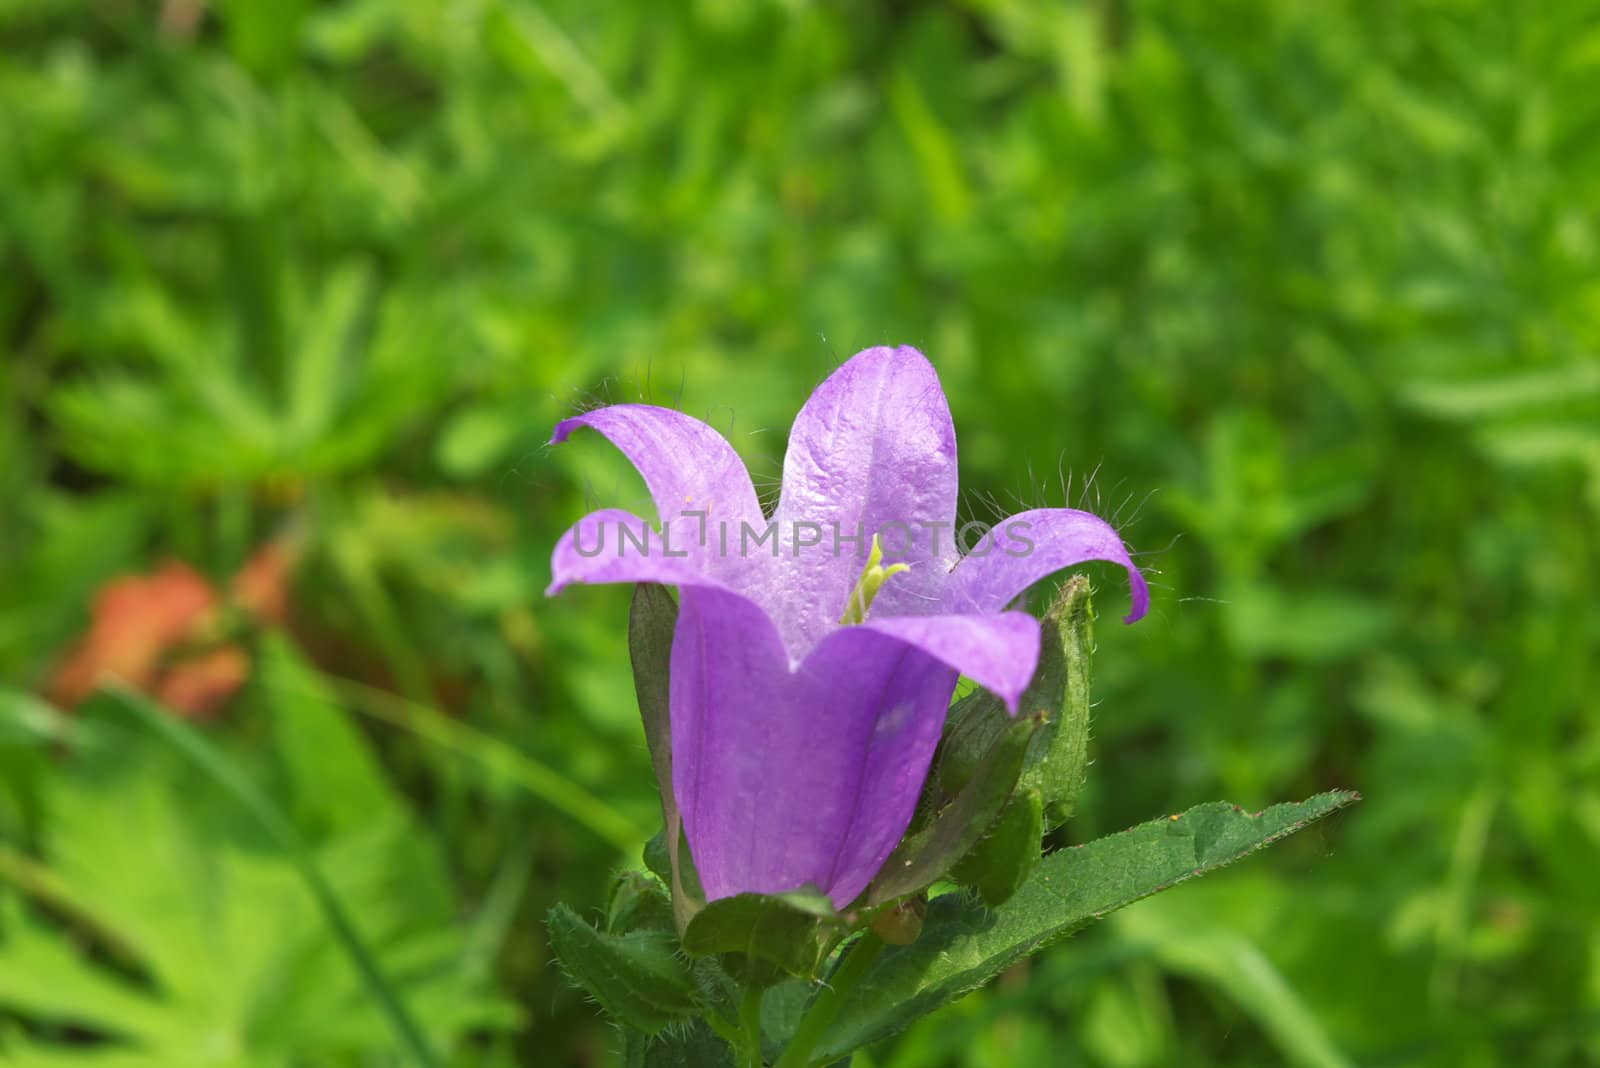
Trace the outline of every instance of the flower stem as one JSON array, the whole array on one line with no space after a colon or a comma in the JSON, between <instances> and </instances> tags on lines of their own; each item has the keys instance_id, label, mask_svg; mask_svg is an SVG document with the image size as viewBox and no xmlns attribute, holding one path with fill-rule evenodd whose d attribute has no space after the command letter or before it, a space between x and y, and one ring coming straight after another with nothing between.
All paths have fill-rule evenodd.
<instances>
[{"instance_id":1,"label":"flower stem","mask_svg":"<svg viewBox=\"0 0 1600 1068\"><path fill-rule=\"evenodd\" d=\"M732 1022L719 1010L712 1010L705 1018L706 1022L713 1032L725 1040L731 1048L737 1051L743 1049L745 1041L744 1034L737 1025Z\"/></svg>"},{"instance_id":2,"label":"flower stem","mask_svg":"<svg viewBox=\"0 0 1600 1068\"><path fill-rule=\"evenodd\" d=\"M764 1060L762 1047L761 1006L763 991L759 986L752 985L745 992L740 1011L740 1016L744 1034L745 1062L747 1068L763 1068Z\"/></svg>"},{"instance_id":3,"label":"flower stem","mask_svg":"<svg viewBox=\"0 0 1600 1068\"><path fill-rule=\"evenodd\" d=\"M853 991L886 944L875 934L867 932L850 948L802 1019L791 1041L774 1068L806 1068L810 1064L812 1051L836 1016L846 999Z\"/></svg>"}]
</instances>

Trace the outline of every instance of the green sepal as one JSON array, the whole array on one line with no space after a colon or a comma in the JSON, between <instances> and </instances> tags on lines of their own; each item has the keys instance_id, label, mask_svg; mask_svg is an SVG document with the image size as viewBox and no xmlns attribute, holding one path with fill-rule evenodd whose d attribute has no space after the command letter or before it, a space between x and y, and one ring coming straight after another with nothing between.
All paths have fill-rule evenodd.
<instances>
[{"instance_id":1,"label":"green sepal","mask_svg":"<svg viewBox=\"0 0 1600 1068\"><path fill-rule=\"evenodd\" d=\"M669 679L671 651L678 611L677 605L667 587L652 583L640 583L635 586L630 604L629 627L629 654L648 750L665 809L673 808Z\"/></svg>"},{"instance_id":2,"label":"green sepal","mask_svg":"<svg viewBox=\"0 0 1600 1068\"><path fill-rule=\"evenodd\" d=\"M927 818L925 824L902 840L867 890L867 905L878 905L929 888L953 868L982 838L999 816L1016 788L1024 760L1044 719L1032 716L1005 721L984 756L952 801Z\"/></svg>"},{"instance_id":3,"label":"green sepal","mask_svg":"<svg viewBox=\"0 0 1600 1068\"><path fill-rule=\"evenodd\" d=\"M623 934L636 930L645 929L674 932L675 926L671 901L661 881L647 874L636 871L624 871L616 878L607 911L607 933Z\"/></svg>"},{"instance_id":4,"label":"green sepal","mask_svg":"<svg viewBox=\"0 0 1600 1068\"><path fill-rule=\"evenodd\" d=\"M722 955L724 966L747 981L769 986L786 974L808 979L816 976L824 959L845 929L845 919L836 912L828 898L810 887L774 895L747 893L713 901L701 908L690 921L681 942L685 951L696 956Z\"/></svg>"},{"instance_id":5,"label":"green sepal","mask_svg":"<svg viewBox=\"0 0 1600 1068\"><path fill-rule=\"evenodd\" d=\"M618 1021L645 1034L654 1035L673 1023L697 1015L703 1010L692 964L678 953L677 943L670 931L644 928L621 934L601 932L564 905L558 904L549 913L547 923L552 951L571 980L593 997L600 1006Z\"/></svg>"},{"instance_id":6,"label":"green sepal","mask_svg":"<svg viewBox=\"0 0 1600 1068\"><path fill-rule=\"evenodd\" d=\"M629 647L636 694L650 756L662 802L664 831L645 846L645 862L670 887L677 932L684 935L693 916L704 904L704 895L692 868L673 791L670 722L670 659L678 611L677 604L665 586L641 582L635 586L629 617Z\"/></svg>"},{"instance_id":7,"label":"green sepal","mask_svg":"<svg viewBox=\"0 0 1600 1068\"><path fill-rule=\"evenodd\" d=\"M990 908L996 907L1008 900L1025 882L1040 862L1044 814L1043 800L1037 789L1027 789L1014 794L988 833L952 870L953 881L974 888Z\"/></svg>"},{"instance_id":8,"label":"green sepal","mask_svg":"<svg viewBox=\"0 0 1600 1068\"><path fill-rule=\"evenodd\" d=\"M647 870L659 878L663 884L670 884L672 878L671 861L666 836L666 829L662 828L645 843L642 850L642 858Z\"/></svg>"},{"instance_id":9,"label":"green sepal","mask_svg":"<svg viewBox=\"0 0 1600 1068\"><path fill-rule=\"evenodd\" d=\"M1018 703L1021 715L1042 715L1045 723L1032 740L1018 782L1018 789L1036 789L1042 798L1045 830L1059 826L1070 817L1084 782L1090 721L1090 669L1093 615L1088 577L1074 574L1063 583L1042 622L1040 657L1034 677ZM999 697L986 690L976 689L952 707L949 726L936 757L939 788L949 797L966 786L995 742L1012 720Z\"/></svg>"},{"instance_id":10,"label":"green sepal","mask_svg":"<svg viewBox=\"0 0 1600 1068\"><path fill-rule=\"evenodd\" d=\"M704 904L705 896L693 860L692 853L683 837L680 825L677 831L678 845L675 853L669 849L667 842L668 828L664 827L648 840L642 850L642 859L647 869L658 877L669 889L678 884L678 890L673 893L673 912L680 935L686 927L688 921Z\"/></svg>"}]
</instances>

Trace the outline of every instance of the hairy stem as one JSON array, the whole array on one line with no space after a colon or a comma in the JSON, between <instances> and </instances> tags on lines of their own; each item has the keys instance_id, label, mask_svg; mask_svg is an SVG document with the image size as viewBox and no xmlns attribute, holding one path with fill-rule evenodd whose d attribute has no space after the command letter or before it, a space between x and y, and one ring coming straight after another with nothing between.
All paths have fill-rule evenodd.
<instances>
[{"instance_id":1,"label":"hairy stem","mask_svg":"<svg viewBox=\"0 0 1600 1068\"><path fill-rule=\"evenodd\" d=\"M760 987L752 985L745 992L740 1011L740 1015L744 1038L744 1061L747 1068L763 1068L764 1060L762 1047L761 1006L763 991Z\"/></svg>"}]
</instances>

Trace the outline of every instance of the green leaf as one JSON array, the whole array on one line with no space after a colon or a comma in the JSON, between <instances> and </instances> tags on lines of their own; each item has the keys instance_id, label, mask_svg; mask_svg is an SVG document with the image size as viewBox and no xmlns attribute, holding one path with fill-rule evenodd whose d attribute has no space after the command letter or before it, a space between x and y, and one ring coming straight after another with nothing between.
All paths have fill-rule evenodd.
<instances>
[{"instance_id":1,"label":"green leaf","mask_svg":"<svg viewBox=\"0 0 1600 1068\"><path fill-rule=\"evenodd\" d=\"M275 753L285 768L296 824L314 836L357 828L379 817L396 815L399 806L365 737L350 719L327 681L284 637L269 633L263 640L259 680L269 700Z\"/></svg>"},{"instance_id":2,"label":"green leaf","mask_svg":"<svg viewBox=\"0 0 1600 1068\"><path fill-rule=\"evenodd\" d=\"M1040 863L1044 813L1043 799L1038 791L1031 789L1014 795L988 834L971 850L954 871L953 877L959 884L975 888L989 908L997 907L1014 895Z\"/></svg>"},{"instance_id":3,"label":"green leaf","mask_svg":"<svg viewBox=\"0 0 1600 1068\"><path fill-rule=\"evenodd\" d=\"M316 903L329 930L350 959L371 998L382 1011L399 1045L421 1066L441 1064L413 1012L377 958L336 887L290 820L228 757L192 729L181 724L173 714L130 690L108 691L107 700L125 711L146 733L159 738L223 790L244 811L250 815L287 856Z\"/></svg>"},{"instance_id":4,"label":"green leaf","mask_svg":"<svg viewBox=\"0 0 1600 1068\"><path fill-rule=\"evenodd\" d=\"M765 1042L775 1053L779 1053L788 1045L818 992L817 986L812 982L795 978L789 978L766 989L762 997L761 1008L762 1030Z\"/></svg>"},{"instance_id":5,"label":"green leaf","mask_svg":"<svg viewBox=\"0 0 1600 1068\"><path fill-rule=\"evenodd\" d=\"M976 845L1001 814L1013 792L1031 743L1042 722L1042 717L1028 717L1007 723L994 739L991 748L952 802L934 815L926 826L904 839L885 864L868 891L868 904L879 904L926 889L942 877Z\"/></svg>"},{"instance_id":6,"label":"green leaf","mask_svg":"<svg viewBox=\"0 0 1600 1068\"><path fill-rule=\"evenodd\" d=\"M842 920L826 896L810 888L775 895L743 894L710 902L694 915L683 934L683 948L691 954L702 955L736 953L771 965L791 975L807 978L814 977L842 928Z\"/></svg>"},{"instance_id":7,"label":"green leaf","mask_svg":"<svg viewBox=\"0 0 1600 1068\"><path fill-rule=\"evenodd\" d=\"M158 1041L167 1022L160 1005L136 983L90 962L70 943L45 926L31 922L10 898L0 898L0 931L5 937L0 947L0 1005L10 1012L56 1024L70 1024L143 1042Z\"/></svg>"},{"instance_id":8,"label":"green leaf","mask_svg":"<svg viewBox=\"0 0 1600 1068\"><path fill-rule=\"evenodd\" d=\"M547 923L552 950L572 981L591 995L606 1011L625 1025L652 1036L675 1021L698 1014L697 991L692 964L679 955L671 932L644 928L623 934L603 933L578 917L569 907L559 904L550 911Z\"/></svg>"},{"instance_id":9,"label":"green leaf","mask_svg":"<svg viewBox=\"0 0 1600 1068\"><path fill-rule=\"evenodd\" d=\"M483 986L483 973L466 965L453 902L430 842L401 819L378 814L368 824L319 843L312 858L297 858L237 810L223 788L151 738L132 731L119 697L100 697L83 706L79 741L40 783L43 821L37 856L0 843L0 881L28 903L10 911L0 891L0 1008L24 1021L26 1035L6 1036L6 1064L88 1064L82 1042L62 1039L61 1022L95 1041L95 1063L150 1066L190 1064L201 1032L239 1064L276 1063L289 1050L309 1064L392 1058L402 1044L357 962L326 918L326 906L300 866L313 861L322 884L425 1033L443 1048L468 1031L503 1027L516 1011Z\"/></svg>"},{"instance_id":10,"label":"green leaf","mask_svg":"<svg viewBox=\"0 0 1600 1068\"><path fill-rule=\"evenodd\" d=\"M624 1061L626 1068L733 1068L735 1061L731 1047L714 1033L703 1021L697 1020L680 1027L675 1027L654 1037L633 1030L627 1033Z\"/></svg>"},{"instance_id":11,"label":"green leaf","mask_svg":"<svg viewBox=\"0 0 1600 1068\"><path fill-rule=\"evenodd\" d=\"M371 268L362 262L345 262L331 269L304 311L301 328L291 355L286 392L285 428L297 445L311 445L327 433L348 387L347 366L357 344L361 321L370 303L374 287Z\"/></svg>"},{"instance_id":12,"label":"green leaf","mask_svg":"<svg viewBox=\"0 0 1600 1068\"><path fill-rule=\"evenodd\" d=\"M949 894L931 903L922 938L913 945L886 949L860 983L818 1048L818 1059L833 1059L905 1027L918 1018L980 986L1020 960L1117 909L1176 884L1223 867L1358 800L1356 793L1338 791L1318 795L1300 803L1276 805L1254 816L1222 801L1200 805L1181 815L1159 819L1046 857L1020 891L999 909L987 910L966 894Z\"/></svg>"},{"instance_id":13,"label":"green leaf","mask_svg":"<svg viewBox=\"0 0 1600 1068\"><path fill-rule=\"evenodd\" d=\"M1044 723L1029 747L1019 779L1019 789L1037 789L1043 799L1046 830L1060 825L1070 817L1084 781L1090 718L1090 669L1093 615L1088 577L1074 574L1063 583L1042 622L1040 659L1035 674L1018 705L1022 715L1040 714ZM967 783L993 744L1012 720L1000 699L988 690L975 690L951 709L951 724L938 756L940 788L952 795Z\"/></svg>"}]
</instances>

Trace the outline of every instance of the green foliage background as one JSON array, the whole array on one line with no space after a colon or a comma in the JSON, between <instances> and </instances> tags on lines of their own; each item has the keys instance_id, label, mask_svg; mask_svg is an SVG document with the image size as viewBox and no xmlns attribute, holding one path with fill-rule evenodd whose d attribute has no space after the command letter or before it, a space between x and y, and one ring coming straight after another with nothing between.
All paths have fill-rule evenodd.
<instances>
[{"instance_id":1,"label":"green foliage background","mask_svg":"<svg viewBox=\"0 0 1600 1068\"><path fill-rule=\"evenodd\" d=\"M1367 795L1358 809L1224 875L1141 904L861 1058L883 1065L1562 1065L1600 1062L1600 609L1600 9L1592 2L1167 0L855 4L706 0L686 5L507 0L0 1L0 681L0 1064L389 1064L393 1042L276 846L114 709L59 723L36 700L107 578L179 557L224 580L265 538L291 529L305 544L289 635L265 638L248 689L207 734L298 826L435 1041L463 1065L614 1064L620 1042L550 965L539 920L556 900L595 907L653 825L653 786L626 670L624 590L542 595L553 539L592 502L629 503L640 487L596 438L547 451L549 428L574 406L644 397L710 418L771 483L792 413L829 367L869 343L915 343L939 365L959 426L968 511L1071 502L1114 516L1160 586L1151 619L1124 630L1120 579L1101 578L1095 753L1072 842L1222 795L1252 809L1340 785Z\"/></svg>"}]
</instances>

